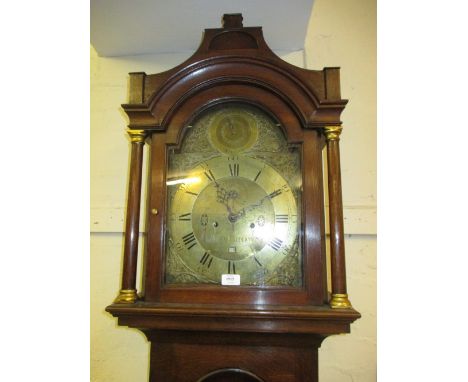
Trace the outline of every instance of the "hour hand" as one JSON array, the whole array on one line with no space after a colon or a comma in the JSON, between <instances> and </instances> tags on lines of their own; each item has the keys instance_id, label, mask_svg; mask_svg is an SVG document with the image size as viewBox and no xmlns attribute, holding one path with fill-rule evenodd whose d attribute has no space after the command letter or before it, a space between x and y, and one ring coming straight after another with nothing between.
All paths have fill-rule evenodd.
<instances>
[{"instance_id":1,"label":"hour hand","mask_svg":"<svg viewBox=\"0 0 468 382\"><path fill-rule=\"evenodd\" d=\"M238 213L239 217L241 217L245 215L246 213L251 211L259 207L263 204L264 200L269 196L262 198L255 203L253 203L249 205L244 208Z\"/></svg>"},{"instance_id":2,"label":"hour hand","mask_svg":"<svg viewBox=\"0 0 468 382\"><path fill-rule=\"evenodd\" d=\"M220 203L225 204L225 203L227 200L227 193L225 189L219 186L217 188L217 201Z\"/></svg>"},{"instance_id":3,"label":"hour hand","mask_svg":"<svg viewBox=\"0 0 468 382\"><path fill-rule=\"evenodd\" d=\"M230 207L228 202L231 197L230 193L228 193L225 189L218 185L217 188L217 201L222 204L226 207L229 214L230 215L232 215L232 210Z\"/></svg>"}]
</instances>

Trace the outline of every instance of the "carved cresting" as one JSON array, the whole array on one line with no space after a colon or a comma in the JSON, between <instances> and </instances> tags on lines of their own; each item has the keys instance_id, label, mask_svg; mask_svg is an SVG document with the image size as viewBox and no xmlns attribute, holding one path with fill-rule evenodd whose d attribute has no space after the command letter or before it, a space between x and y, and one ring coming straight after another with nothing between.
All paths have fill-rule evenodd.
<instances>
[{"instance_id":1,"label":"carved cresting","mask_svg":"<svg viewBox=\"0 0 468 382\"><path fill-rule=\"evenodd\" d=\"M237 13L235 14L225 14L224 13L222 22L223 28L242 28L243 26L243 17L241 13Z\"/></svg>"},{"instance_id":2,"label":"carved cresting","mask_svg":"<svg viewBox=\"0 0 468 382\"><path fill-rule=\"evenodd\" d=\"M131 143L131 156L127 206L125 240L122 279L122 286L119 294L114 303L133 303L137 301L138 297L136 287L136 276L138 252L139 224L142 172L143 148L146 136L146 131L142 130L131 130L127 130Z\"/></svg>"},{"instance_id":3,"label":"carved cresting","mask_svg":"<svg viewBox=\"0 0 468 382\"><path fill-rule=\"evenodd\" d=\"M331 308L350 308L352 307L347 295L345 261L344 239L343 218L340 164L339 142L342 126L325 126L324 131L327 142L328 179L329 197L330 235L331 259L332 293L330 304Z\"/></svg>"}]
</instances>

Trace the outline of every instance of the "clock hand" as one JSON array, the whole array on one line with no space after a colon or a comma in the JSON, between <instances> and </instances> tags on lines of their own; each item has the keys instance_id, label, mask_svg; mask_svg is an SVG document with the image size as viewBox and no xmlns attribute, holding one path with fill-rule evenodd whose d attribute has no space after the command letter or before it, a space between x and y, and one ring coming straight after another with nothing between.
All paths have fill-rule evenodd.
<instances>
[{"instance_id":1,"label":"clock hand","mask_svg":"<svg viewBox=\"0 0 468 382\"><path fill-rule=\"evenodd\" d=\"M217 201L222 204L226 204L226 201L229 200L229 193L222 187L217 183L216 182L215 186L217 189Z\"/></svg>"},{"instance_id":2,"label":"clock hand","mask_svg":"<svg viewBox=\"0 0 468 382\"><path fill-rule=\"evenodd\" d=\"M237 213L232 215L231 219L235 219L235 221L236 221L246 215L246 213L251 211L261 206L266 199L271 199L280 194L281 194L282 190L281 189L277 189L268 195L265 196L260 199L255 203L253 203L244 208L243 208Z\"/></svg>"},{"instance_id":3,"label":"clock hand","mask_svg":"<svg viewBox=\"0 0 468 382\"><path fill-rule=\"evenodd\" d=\"M226 207L229 214L228 213L228 218L231 222L235 222L235 218L233 221L233 216L235 215L229 205L229 199L233 199L235 194L231 191L227 191L217 183L216 182L215 186L217 189L217 201L222 204Z\"/></svg>"},{"instance_id":4,"label":"clock hand","mask_svg":"<svg viewBox=\"0 0 468 382\"><path fill-rule=\"evenodd\" d=\"M264 203L262 202L270 196L266 196L262 198L256 203L253 203L248 206L243 208L237 213L235 215L236 218L240 218L246 215L246 213L251 211L259 207Z\"/></svg>"}]
</instances>

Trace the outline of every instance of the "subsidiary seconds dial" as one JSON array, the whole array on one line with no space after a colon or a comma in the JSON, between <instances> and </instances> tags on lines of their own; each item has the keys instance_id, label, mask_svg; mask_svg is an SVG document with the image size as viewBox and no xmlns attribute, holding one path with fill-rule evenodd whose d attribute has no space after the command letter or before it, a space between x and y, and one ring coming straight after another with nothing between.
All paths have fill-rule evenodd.
<instances>
[{"instance_id":1,"label":"subsidiary seconds dial","mask_svg":"<svg viewBox=\"0 0 468 382\"><path fill-rule=\"evenodd\" d=\"M223 274L240 274L242 285L264 285L268 277L289 253L297 236L297 209L293 192L284 178L270 166L257 159L241 156L218 156L201 163L182 179L170 204L169 217L169 238L173 251L191 271L210 282L219 283Z\"/></svg>"}]
</instances>

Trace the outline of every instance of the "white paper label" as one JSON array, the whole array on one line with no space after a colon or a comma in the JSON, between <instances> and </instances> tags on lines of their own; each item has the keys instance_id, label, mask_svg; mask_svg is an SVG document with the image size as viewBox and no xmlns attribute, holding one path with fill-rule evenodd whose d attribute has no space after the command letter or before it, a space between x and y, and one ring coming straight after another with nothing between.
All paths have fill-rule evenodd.
<instances>
[{"instance_id":1,"label":"white paper label","mask_svg":"<svg viewBox=\"0 0 468 382\"><path fill-rule=\"evenodd\" d=\"M240 285L240 275L236 274L222 274L222 278L221 281L222 285Z\"/></svg>"}]
</instances>

